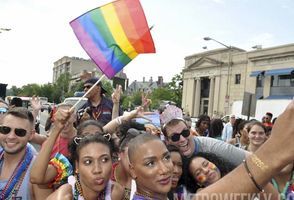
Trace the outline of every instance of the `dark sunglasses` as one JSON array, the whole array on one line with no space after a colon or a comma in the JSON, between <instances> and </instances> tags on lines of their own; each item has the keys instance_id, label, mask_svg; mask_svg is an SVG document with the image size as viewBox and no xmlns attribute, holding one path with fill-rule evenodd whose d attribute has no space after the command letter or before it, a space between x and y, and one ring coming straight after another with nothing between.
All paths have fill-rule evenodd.
<instances>
[{"instance_id":1,"label":"dark sunglasses","mask_svg":"<svg viewBox=\"0 0 294 200\"><path fill-rule=\"evenodd\" d=\"M175 133L169 138L174 142L180 141L179 140L181 135L186 138L190 135L190 130L189 129L185 129L180 133Z\"/></svg>"},{"instance_id":2,"label":"dark sunglasses","mask_svg":"<svg viewBox=\"0 0 294 200\"><path fill-rule=\"evenodd\" d=\"M26 135L27 131L25 129L19 128L15 128L14 131L15 135L17 135L19 137L24 137ZM5 135L9 134L12 129L11 127L5 126L0 126L0 133Z\"/></svg>"},{"instance_id":3,"label":"dark sunglasses","mask_svg":"<svg viewBox=\"0 0 294 200\"><path fill-rule=\"evenodd\" d=\"M1 107L0 110L0 114L4 114L9 110L7 108L3 107Z\"/></svg>"},{"instance_id":4,"label":"dark sunglasses","mask_svg":"<svg viewBox=\"0 0 294 200\"><path fill-rule=\"evenodd\" d=\"M84 85L83 88L86 89L90 89L93 85Z\"/></svg>"}]
</instances>

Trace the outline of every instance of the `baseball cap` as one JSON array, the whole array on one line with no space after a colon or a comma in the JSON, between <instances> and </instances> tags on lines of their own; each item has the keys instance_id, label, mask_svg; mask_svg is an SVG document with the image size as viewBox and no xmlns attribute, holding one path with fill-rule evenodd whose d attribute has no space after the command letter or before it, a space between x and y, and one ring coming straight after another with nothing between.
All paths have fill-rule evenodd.
<instances>
[{"instance_id":1,"label":"baseball cap","mask_svg":"<svg viewBox=\"0 0 294 200\"><path fill-rule=\"evenodd\" d=\"M93 77L89 79L84 82L84 84L88 84L86 83L94 85L99 79L98 77ZM103 86L101 81L96 85L99 85L101 88L101 93L107 93L107 91Z\"/></svg>"}]
</instances>

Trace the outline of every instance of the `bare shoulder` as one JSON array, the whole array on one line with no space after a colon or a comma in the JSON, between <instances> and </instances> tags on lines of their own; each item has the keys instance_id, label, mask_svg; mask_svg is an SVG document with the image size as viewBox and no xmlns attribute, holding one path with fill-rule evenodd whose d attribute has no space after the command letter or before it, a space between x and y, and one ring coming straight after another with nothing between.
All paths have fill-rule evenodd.
<instances>
[{"instance_id":1,"label":"bare shoulder","mask_svg":"<svg viewBox=\"0 0 294 200\"><path fill-rule=\"evenodd\" d=\"M124 188L119 184L115 182L113 182L112 185L112 189L111 198L114 199L120 200L124 198Z\"/></svg>"},{"instance_id":2,"label":"bare shoulder","mask_svg":"<svg viewBox=\"0 0 294 200\"><path fill-rule=\"evenodd\" d=\"M235 145L236 143L236 139L234 138L230 140L229 139L228 143L231 144Z\"/></svg>"}]
</instances>

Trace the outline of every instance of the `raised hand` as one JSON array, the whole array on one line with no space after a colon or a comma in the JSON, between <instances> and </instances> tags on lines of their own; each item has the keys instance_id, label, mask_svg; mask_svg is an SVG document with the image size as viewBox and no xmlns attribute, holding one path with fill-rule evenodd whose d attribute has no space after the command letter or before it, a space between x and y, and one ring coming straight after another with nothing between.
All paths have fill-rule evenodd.
<instances>
[{"instance_id":1,"label":"raised hand","mask_svg":"<svg viewBox=\"0 0 294 200\"><path fill-rule=\"evenodd\" d=\"M58 128L63 128L64 126L68 121L73 114L74 110L71 110L59 108L54 115L54 125L60 127Z\"/></svg>"},{"instance_id":2,"label":"raised hand","mask_svg":"<svg viewBox=\"0 0 294 200\"><path fill-rule=\"evenodd\" d=\"M120 100L120 97L122 93L122 86L117 84L116 87L116 88L112 94L112 96L111 94L112 100L114 104L118 104Z\"/></svg>"},{"instance_id":3,"label":"raised hand","mask_svg":"<svg viewBox=\"0 0 294 200\"><path fill-rule=\"evenodd\" d=\"M143 91L141 97L142 105L145 111L147 111L149 107L152 102L150 98L149 100L148 98L149 93L146 93L146 96Z\"/></svg>"},{"instance_id":4,"label":"raised hand","mask_svg":"<svg viewBox=\"0 0 294 200\"><path fill-rule=\"evenodd\" d=\"M30 101L31 105L31 106L33 110L37 111L41 110L42 106L41 102L39 98L40 97L38 97L34 95L34 97L33 95Z\"/></svg>"}]
</instances>

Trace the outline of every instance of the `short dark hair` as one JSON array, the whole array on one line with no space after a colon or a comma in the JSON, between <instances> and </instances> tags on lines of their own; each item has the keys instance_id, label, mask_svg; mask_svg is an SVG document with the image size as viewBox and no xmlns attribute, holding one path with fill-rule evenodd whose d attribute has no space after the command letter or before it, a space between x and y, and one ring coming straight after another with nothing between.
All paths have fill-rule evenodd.
<instances>
[{"instance_id":1,"label":"short dark hair","mask_svg":"<svg viewBox=\"0 0 294 200\"><path fill-rule=\"evenodd\" d=\"M129 160L131 164L133 161L134 155L138 148L143 144L150 141L158 140L162 142L164 144L160 139L158 136L152 135L148 133L144 133L137 136L131 140L130 141L128 147L129 147L128 152Z\"/></svg>"},{"instance_id":2,"label":"short dark hair","mask_svg":"<svg viewBox=\"0 0 294 200\"><path fill-rule=\"evenodd\" d=\"M187 124L185 120L180 118L176 118L171 120L168 122L169 123L163 125L161 129L163 134L165 135L163 136L167 136L167 132L166 131L167 127L172 126L174 126L180 123L181 122L183 122L187 127Z\"/></svg>"},{"instance_id":3,"label":"short dark hair","mask_svg":"<svg viewBox=\"0 0 294 200\"><path fill-rule=\"evenodd\" d=\"M86 120L79 124L77 128L77 135L81 135L81 134L85 128L92 125L92 126L96 126L99 129L101 129L101 133L103 133L103 127L102 123L96 120L94 120L88 119L90 120Z\"/></svg>"},{"instance_id":4,"label":"short dark hair","mask_svg":"<svg viewBox=\"0 0 294 200\"><path fill-rule=\"evenodd\" d=\"M274 115L270 112L266 112L266 116L267 115L272 118L273 116Z\"/></svg>"},{"instance_id":5,"label":"short dark hair","mask_svg":"<svg viewBox=\"0 0 294 200\"><path fill-rule=\"evenodd\" d=\"M5 116L10 115L20 118L25 119L29 121L31 125L34 125L34 117L33 115L27 108L23 107L15 107L10 109L9 109L7 113L5 113Z\"/></svg>"},{"instance_id":6,"label":"short dark hair","mask_svg":"<svg viewBox=\"0 0 294 200\"><path fill-rule=\"evenodd\" d=\"M12 98L12 100L10 102L10 106L21 107L22 107L23 101L22 99L18 97L16 97Z\"/></svg>"}]
</instances>

